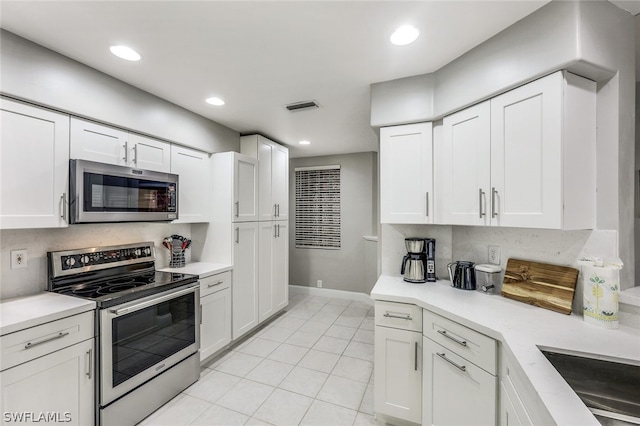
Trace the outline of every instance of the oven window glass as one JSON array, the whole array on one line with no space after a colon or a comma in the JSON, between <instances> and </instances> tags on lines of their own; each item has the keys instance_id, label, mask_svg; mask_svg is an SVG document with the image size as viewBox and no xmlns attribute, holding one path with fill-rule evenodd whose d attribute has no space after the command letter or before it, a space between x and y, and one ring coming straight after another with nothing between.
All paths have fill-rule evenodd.
<instances>
[{"instance_id":1,"label":"oven window glass","mask_svg":"<svg viewBox=\"0 0 640 426\"><path fill-rule=\"evenodd\" d=\"M122 177L84 172L84 211L95 212L175 212L175 183L153 181L131 177Z\"/></svg>"},{"instance_id":2,"label":"oven window glass","mask_svg":"<svg viewBox=\"0 0 640 426\"><path fill-rule=\"evenodd\" d=\"M112 346L113 363L112 368L114 388L137 374L158 363L164 359L196 342L196 334L194 292L189 294L137 311L117 317L112 320Z\"/></svg>"}]
</instances>

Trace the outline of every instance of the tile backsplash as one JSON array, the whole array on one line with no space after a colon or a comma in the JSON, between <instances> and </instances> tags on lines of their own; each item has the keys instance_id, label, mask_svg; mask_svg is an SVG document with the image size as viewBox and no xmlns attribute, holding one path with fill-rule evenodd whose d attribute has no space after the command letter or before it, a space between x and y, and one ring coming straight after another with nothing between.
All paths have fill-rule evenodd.
<instances>
[{"instance_id":1,"label":"tile backsplash","mask_svg":"<svg viewBox=\"0 0 640 426\"><path fill-rule=\"evenodd\" d=\"M73 225L67 228L53 229L34 229L4 230L0 231L0 299L4 299L33 294L46 289L47 275L47 252L88 247L116 245L147 241L154 241L156 248L156 267L166 267L169 263L169 252L162 245L163 238L175 234L191 237L191 224L145 223L118 223L116 224L93 224ZM23 269L10 269L10 252L17 249L26 249L28 253L27 258L28 267ZM191 259L191 250L186 250L185 256L188 263Z\"/></svg>"}]
</instances>

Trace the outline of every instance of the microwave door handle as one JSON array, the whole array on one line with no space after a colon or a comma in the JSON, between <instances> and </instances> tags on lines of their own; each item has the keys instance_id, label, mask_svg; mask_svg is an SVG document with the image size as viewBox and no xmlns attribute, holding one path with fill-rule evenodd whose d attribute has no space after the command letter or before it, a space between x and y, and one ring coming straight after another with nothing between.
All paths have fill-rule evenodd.
<instances>
[{"instance_id":1,"label":"microwave door handle","mask_svg":"<svg viewBox=\"0 0 640 426\"><path fill-rule=\"evenodd\" d=\"M152 299L141 303L126 307L118 309L111 309L110 312L116 316L134 312L157 304L170 300L189 293L194 293L198 286L189 287L189 288L167 294L163 296Z\"/></svg>"}]
</instances>

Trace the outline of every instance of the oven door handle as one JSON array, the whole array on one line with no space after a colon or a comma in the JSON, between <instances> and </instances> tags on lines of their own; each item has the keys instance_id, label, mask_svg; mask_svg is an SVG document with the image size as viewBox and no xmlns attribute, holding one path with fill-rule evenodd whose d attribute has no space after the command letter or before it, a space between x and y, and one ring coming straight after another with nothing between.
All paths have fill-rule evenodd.
<instances>
[{"instance_id":1,"label":"oven door handle","mask_svg":"<svg viewBox=\"0 0 640 426\"><path fill-rule=\"evenodd\" d=\"M195 293L198 287L196 286L191 286L185 289L169 293L163 296L159 297L140 303L131 306L125 307L118 309L111 309L110 312L116 316L122 315L146 308L183 295L190 293Z\"/></svg>"}]
</instances>

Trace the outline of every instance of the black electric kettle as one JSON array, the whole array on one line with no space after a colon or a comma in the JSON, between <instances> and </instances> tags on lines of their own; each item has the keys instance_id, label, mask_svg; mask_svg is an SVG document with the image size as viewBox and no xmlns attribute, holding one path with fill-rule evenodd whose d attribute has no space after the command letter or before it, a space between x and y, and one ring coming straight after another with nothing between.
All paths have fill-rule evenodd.
<instances>
[{"instance_id":1,"label":"black electric kettle","mask_svg":"<svg viewBox=\"0 0 640 426\"><path fill-rule=\"evenodd\" d=\"M458 261L447 264L452 287L467 290L476 290L476 281L474 267L475 266L474 262L466 261ZM455 270L453 269L455 265Z\"/></svg>"}]
</instances>

